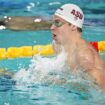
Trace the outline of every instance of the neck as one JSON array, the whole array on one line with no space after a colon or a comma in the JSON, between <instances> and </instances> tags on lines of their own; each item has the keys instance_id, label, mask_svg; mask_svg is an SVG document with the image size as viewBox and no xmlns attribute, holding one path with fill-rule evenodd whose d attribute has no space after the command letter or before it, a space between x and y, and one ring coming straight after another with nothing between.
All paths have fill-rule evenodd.
<instances>
[{"instance_id":1,"label":"neck","mask_svg":"<svg viewBox=\"0 0 105 105\"><path fill-rule=\"evenodd\" d=\"M70 49L71 50L76 48L77 47L77 43L81 40L81 33L79 33L75 32L77 33L72 33L68 36L70 36L66 42L63 46L64 46L65 50L68 49Z\"/></svg>"}]
</instances>

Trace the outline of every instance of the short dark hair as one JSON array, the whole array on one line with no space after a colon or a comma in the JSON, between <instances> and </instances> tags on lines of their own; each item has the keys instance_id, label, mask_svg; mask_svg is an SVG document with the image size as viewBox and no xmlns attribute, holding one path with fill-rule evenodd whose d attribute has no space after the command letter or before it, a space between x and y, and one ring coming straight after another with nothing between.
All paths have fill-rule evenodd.
<instances>
[{"instance_id":1,"label":"short dark hair","mask_svg":"<svg viewBox=\"0 0 105 105\"><path fill-rule=\"evenodd\" d=\"M78 27L77 26L77 30L80 32L82 32L82 29Z\"/></svg>"}]
</instances>

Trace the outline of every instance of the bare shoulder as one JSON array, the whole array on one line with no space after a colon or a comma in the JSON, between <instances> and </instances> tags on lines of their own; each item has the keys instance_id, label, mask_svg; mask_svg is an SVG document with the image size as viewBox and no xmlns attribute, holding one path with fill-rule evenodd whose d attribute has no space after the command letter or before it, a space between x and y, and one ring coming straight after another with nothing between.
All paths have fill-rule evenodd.
<instances>
[{"instance_id":1,"label":"bare shoulder","mask_svg":"<svg viewBox=\"0 0 105 105\"><path fill-rule=\"evenodd\" d=\"M82 43L78 46L77 56L77 60L82 67L86 69L90 69L94 66L95 62L95 56L97 55L95 51L93 50L95 49L90 48L92 47L87 44L89 43L84 42Z\"/></svg>"},{"instance_id":2,"label":"bare shoulder","mask_svg":"<svg viewBox=\"0 0 105 105\"><path fill-rule=\"evenodd\" d=\"M89 59L93 59L94 57L95 52L90 48L87 46L83 47L80 47L77 52L78 57L87 58L88 56Z\"/></svg>"},{"instance_id":3,"label":"bare shoulder","mask_svg":"<svg viewBox=\"0 0 105 105\"><path fill-rule=\"evenodd\" d=\"M94 79L101 87L104 91L105 89L105 63L101 58L98 53L93 49L95 48L91 48L93 47L87 44L89 43L81 42L83 43L78 46L77 56L77 60L80 66L86 70L87 70L87 71Z\"/></svg>"},{"instance_id":4,"label":"bare shoulder","mask_svg":"<svg viewBox=\"0 0 105 105\"><path fill-rule=\"evenodd\" d=\"M78 57L86 58L89 57L87 58L92 59L94 57L94 53L96 53L94 49L93 49L91 45L90 45L86 42L85 41L81 41L81 43L80 41L77 47L79 47L77 49L77 53Z\"/></svg>"}]
</instances>

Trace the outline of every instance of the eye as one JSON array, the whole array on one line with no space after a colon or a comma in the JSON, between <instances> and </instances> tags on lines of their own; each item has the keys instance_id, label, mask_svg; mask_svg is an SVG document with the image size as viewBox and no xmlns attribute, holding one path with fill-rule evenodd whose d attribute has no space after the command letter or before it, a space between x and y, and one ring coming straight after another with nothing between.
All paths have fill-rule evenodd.
<instances>
[{"instance_id":1,"label":"eye","mask_svg":"<svg viewBox=\"0 0 105 105\"><path fill-rule=\"evenodd\" d=\"M59 27L63 25L63 22L59 21L60 20L56 20L52 23L57 27Z\"/></svg>"}]
</instances>

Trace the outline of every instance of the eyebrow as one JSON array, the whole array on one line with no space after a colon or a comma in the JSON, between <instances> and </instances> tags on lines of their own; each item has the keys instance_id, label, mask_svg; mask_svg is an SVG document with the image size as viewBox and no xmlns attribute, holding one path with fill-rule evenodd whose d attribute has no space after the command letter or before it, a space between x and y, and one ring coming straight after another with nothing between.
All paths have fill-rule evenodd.
<instances>
[{"instance_id":1,"label":"eyebrow","mask_svg":"<svg viewBox=\"0 0 105 105\"><path fill-rule=\"evenodd\" d=\"M54 19L54 21L58 21L63 22L62 20L58 19Z\"/></svg>"},{"instance_id":2,"label":"eyebrow","mask_svg":"<svg viewBox=\"0 0 105 105\"><path fill-rule=\"evenodd\" d=\"M54 21L61 21L58 19L54 19Z\"/></svg>"}]
</instances>

